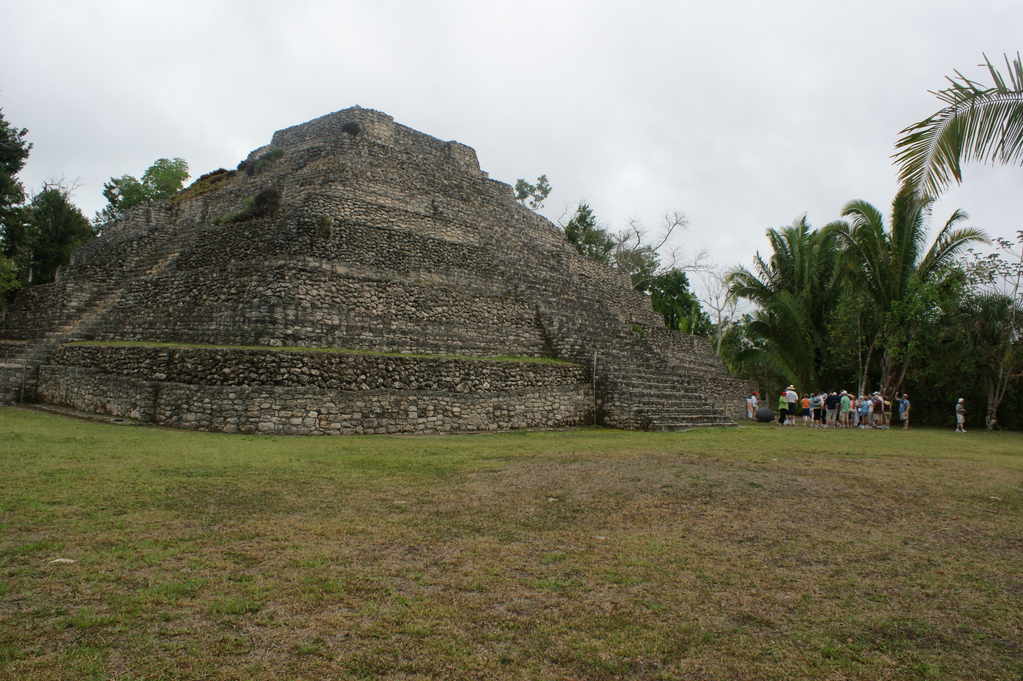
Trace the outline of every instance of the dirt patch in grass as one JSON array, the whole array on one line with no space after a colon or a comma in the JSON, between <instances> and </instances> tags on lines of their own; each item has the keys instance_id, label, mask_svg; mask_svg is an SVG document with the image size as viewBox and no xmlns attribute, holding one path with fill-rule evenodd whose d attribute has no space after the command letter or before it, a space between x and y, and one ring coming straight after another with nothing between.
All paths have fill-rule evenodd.
<instances>
[{"instance_id":1,"label":"dirt patch in grass","mask_svg":"<svg viewBox=\"0 0 1023 681\"><path fill-rule=\"evenodd\" d=\"M955 435L923 431L901 438L741 429L675 434L626 434L604 431L490 437L313 439L239 438L84 424L2 410L0 431L0 678L279 678L820 679L1014 678L1023 674L1023 578L1019 570L1023 531L1023 461L1008 436L994 436L955 454Z\"/></svg>"}]
</instances>

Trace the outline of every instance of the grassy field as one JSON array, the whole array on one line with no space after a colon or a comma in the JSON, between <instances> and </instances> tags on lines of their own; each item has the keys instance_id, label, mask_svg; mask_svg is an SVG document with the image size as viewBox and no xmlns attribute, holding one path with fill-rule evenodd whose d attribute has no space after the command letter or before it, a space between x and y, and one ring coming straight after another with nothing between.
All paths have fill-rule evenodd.
<instances>
[{"instance_id":1,"label":"grassy field","mask_svg":"<svg viewBox=\"0 0 1023 681\"><path fill-rule=\"evenodd\" d=\"M666 434L593 430L452 437L283 438L204 434L79 422L13 409L0 410L0 679L363 679L1023 679L1023 437L1016 433L955 435L951 430L825 431L767 425Z\"/></svg>"}]
</instances>

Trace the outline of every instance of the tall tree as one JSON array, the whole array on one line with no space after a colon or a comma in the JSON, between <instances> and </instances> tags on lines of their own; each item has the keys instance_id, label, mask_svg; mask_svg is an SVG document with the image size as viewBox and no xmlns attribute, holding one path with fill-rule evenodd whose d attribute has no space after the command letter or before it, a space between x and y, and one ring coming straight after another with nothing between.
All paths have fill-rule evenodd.
<instances>
[{"instance_id":1,"label":"tall tree","mask_svg":"<svg viewBox=\"0 0 1023 681\"><path fill-rule=\"evenodd\" d=\"M666 326L685 333L707 337L711 330L711 320L703 310L698 299L691 290L687 275L683 271L673 270L653 278L649 284L648 289L654 311L662 315Z\"/></svg>"},{"instance_id":2,"label":"tall tree","mask_svg":"<svg viewBox=\"0 0 1023 681\"><path fill-rule=\"evenodd\" d=\"M754 337L755 343L743 351L737 360L764 362L795 385L801 393L820 387L826 369L830 344L828 332L830 315L838 299L839 281L839 253L833 229L813 230L804 215L787 228L766 230L774 253L765 261L759 252L755 258L753 272L739 266L728 275L731 296L748 300L758 306L745 323L746 332Z\"/></svg>"},{"instance_id":3,"label":"tall tree","mask_svg":"<svg viewBox=\"0 0 1023 681\"><path fill-rule=\"evenodd\" d=\"M962 344L967 352L977 353L984 365L983 382L987 397L985 421L988 430L993 429L998 420L998 409L1005 396L1011 378L1017 375L1023 366L1023 305L1019 300L1005 294L983 294L966 298L961 308Z\"/></svg>"},{"instance_id":4,"label":"tall tree","mask_svg":"<svg viewBox=\"0 0 1023 681\"><path fill-rule=\"evenodd\" d=\"M712 312L715 342L715 353L721 357L723 343L729 329L736 319L737 298L730 293L728 271L715 270L702 274L705 295L700 301Z\"/></svg>"},{"instance_id":5,"label":"tall tree","mask_svg":"<svg viewBox=\"0 0 1023 681\"><path fill-rule=\"evenodd\" d=\"M1002 238L993 239L999 251L984 255L971 251L964 265L964 271L970 279L974 292L966 301L961 310L960 322L965 331L961 336L967 349L980 354L985 368L983 381L987 394L987 412L985 420L990 430L997 423L998 411L1011 383L1023 378L1023 281L1023 230L1018 230L1015 242Z\"/></svg>"},{"instance_id":6,"label":"tall tree","mask_svg":"<svg viewBox=\"0 0 1023 681\"><path fill-rule=\"evenodd\" d=\"M21 284L15 263L12 259L0 254L0 309L12 298L12 294L20 288Z\"/></svg>"},{"instance_id":7,"label":"tall tree","mask_svg":"<svg viewBox=\"0 0 1023 681\"><path fill-rule=\"evenodd\" d=\"M24 222L24 214L18 209L25 199L24 187L16 177L24 166L33 145L25 141L27 129L18 129L5 120L2 109L0 109L0 238L6 239L9 232L18 228ZM5 242L5 252L8 250Z\"/></svg>"},{"instance_id":8,"label":"tall tree","mask_svg":"<svg viewBox=\"0 0 1023 681\"><path fill-rule=\"evenodd\" d=\"M925 195L936 196L954 180L958 183L962 181L961 164L964 160L987 161L1011 164L1023 162L1023 63L1018 52L1011 64L1007 55L1008 80L994 67L985 55L985 64L994 82L992 87L984 86L967 78L956 70L956 77L948 77L951 86L934 94L947 105L928 118L904 129L897 143L895 158L900 167L900 180Z\"/></svg>"},{"instance_id":9,"label":"tall tree","mask_svg":"<svg viewBox=\"0 0 1023 681\"><path fill-rule=\"evenodd\" d=\"M616 244L614 238L601 226L597 222L591 207L587 202L583 201L578 206L573 216L563 228L566 237L573 245L580 254L602 263L608 263Z\"/></svg>"},{"instance_id":10,"label":"tall tree","mask_svg":"<svg viewBox=\"0 0 1023 681\"><path fill-rule=\"evenodd\" d=\"M833 223L829 226L844 247L847 276L851 283L872 304L881 324L869 349L867 367L874 352L881 352L881 392L890 398L901 385L912 357L911 351L925 285L932 283L967 244L988 241L985 232L972 228L956 228L969 217L962 211L956 210L939 232L930 248L925 250L927 238L927 224L933 199L918 194L913 186L905 184L893 201L890 221L887 225L881 211L865 201L854 201L847 204L841 213L851 221Z\"/></svg>"},{"instance_id":11,"label":"tall tree","mask_svg":"<svg viewBox=\"0 0 1023 681\"><path fill-rule=\"evenodd\" d=\"M172 198L184 185L185 180L189 177L188 164L184 159L178 158L171 159L161 158L147 169L140 180L130 175L125 175L120 178L111 178L110 182L104 183L103 196L108 199L108 204L102 211L97 213L94 222L98 225L104 225L120 219L126 210L134 206L156 200Z\"/></svg>"},{"instance_id":12,"label":"tall tree","mask_svg":"<svg viewBox=\"0 0 1023 681\"><path fill-rule=\"evenodd\" d=\"M30 207L31 246L26 283L45 283L54 281L57 268L67 264L73 251L97 234L97 230L77 206L70 201L71 190L60 183L51 183L33 197Z\"/></svg>"}]
</instances>

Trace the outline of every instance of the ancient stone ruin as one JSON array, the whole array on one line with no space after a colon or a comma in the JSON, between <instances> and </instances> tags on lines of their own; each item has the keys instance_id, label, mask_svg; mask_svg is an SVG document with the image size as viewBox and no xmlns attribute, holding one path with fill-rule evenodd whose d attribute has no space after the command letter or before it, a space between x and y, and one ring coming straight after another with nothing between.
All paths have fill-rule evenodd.
<instances>
[{"instance_id":1,"label":"ancient stone ruin","mask_svg":"<svg viewBox=\"0 0 1023 681\"><path fill-rule=\"evenodd\" d=\"M456 142L444 142L398 124L381 112L354 107L275 133L270 144L253 152L237 169L205 175L173 200L139 207L74 253L53 284L25 288L4 311L0 329L0 401L32 402L179 428L226 432L298 434L406 433L562 427L597 423L620 428L665 430L730 423L744 413L747 384L730 377L706 340L667 330L645 296L633 291L626 276L577 254L555 225L515 201L511 188L481 172L474 150Z\"/></svg>"}]
</instances>

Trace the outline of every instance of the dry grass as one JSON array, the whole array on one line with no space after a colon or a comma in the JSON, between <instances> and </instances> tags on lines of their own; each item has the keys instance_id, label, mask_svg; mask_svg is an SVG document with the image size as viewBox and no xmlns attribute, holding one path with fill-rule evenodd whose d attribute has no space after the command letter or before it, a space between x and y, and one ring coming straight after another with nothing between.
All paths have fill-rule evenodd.
<instances>
[{"instance_id":1,"label":"dry grass","mask_svg":"<svg viewBox=\"0 0 1023 681\"><path fill-rule=\"evenodd\" d=\"M828 432L760 426L666 434L587 431L464 437L273 438L209 435L84 423L8 409L0 412L0 679L308 678L653 679L1003 679L1023 677L1023 439L1017 434L967 434L924 430Z\"/></svg>"}]
</instances>

